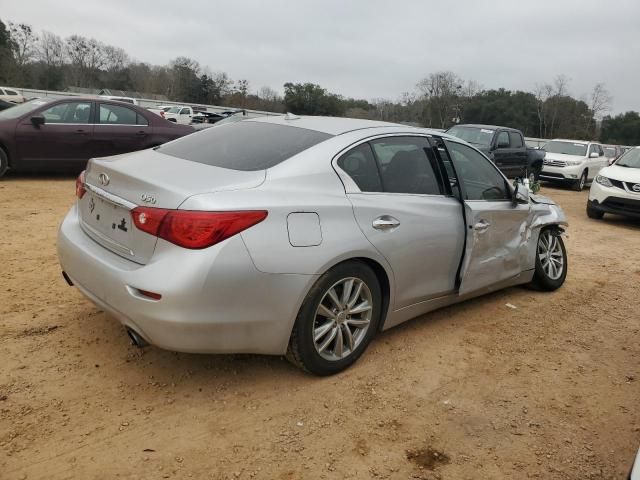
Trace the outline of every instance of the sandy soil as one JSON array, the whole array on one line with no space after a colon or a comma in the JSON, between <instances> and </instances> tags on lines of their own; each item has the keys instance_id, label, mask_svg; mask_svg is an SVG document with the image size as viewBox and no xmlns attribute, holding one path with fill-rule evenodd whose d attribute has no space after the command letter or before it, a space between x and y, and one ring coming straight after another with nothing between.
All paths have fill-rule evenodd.
<instances>
[{"instance_id":1,"label":"sandy soil","mask_svg":"<svg viewBox=\"0 0 640 480\"><path fill-rule=\"evenodd\" d=\"M571 264L565 287L551 294L513 288L420 318L380 335L355 367L335 377L320 379L302 374L281 358L252 356L205 356L178 354L151 348L142 351L131 346L121 326L64 283L57 264L55 248L56 227L74 200L73 178L13 177L0 181L0 479L152 479L165 478L248 479L349 478L428 479L529 478L552 479L622 478L627 472L640 439L640 224L619 219L589 220L584 211L587 194L547 187L542 191L563 205L571 222L567 244Z\"/></svg>"}]
</instances>

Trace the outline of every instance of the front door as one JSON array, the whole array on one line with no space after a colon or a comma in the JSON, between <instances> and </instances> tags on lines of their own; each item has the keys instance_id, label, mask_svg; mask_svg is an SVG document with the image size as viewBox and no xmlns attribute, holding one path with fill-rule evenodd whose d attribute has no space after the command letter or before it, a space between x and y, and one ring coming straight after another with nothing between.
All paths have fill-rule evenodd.
<instances>
[{"instance_id":1,"label":"front door","mask_svg":"<svg viewBox=\"0 0 640 480\"><path fill-rule=\"evenodd\" d=\"M86 101L69 101L59 103L35 112L32 116L42 115L45 119L45 123L36 127L31 122L31 117L24 118L16 127L16 143L22 169L30 169L47 170L71 168L82 168L90 156L89 146L92 139L94 126L91 122L91 111L94 102Z\"/></svg>"},{"instance_id":2,"label":"front door","mask_svg":"<svg viewBox=\"0 0 640 480\"><path fill-rule=\"evenodd\" d=\"M485 289L519 275L524 267L527 256L527 230L530 206L526 204L513 204L510 186L502 174L477 151L467 145L445 140L449 158L445 155L444 162L453 162L453 168L448 167L449 175L458 175L452 182L459 185L464 204L466 227L466 246L460 274L459 294L463 295Z\"/></svg>"},{"instance_id":3,"label":"front door","mask_svg":"<svg viewBox=\"0 0 640 480\"><path fill-rule=\"evenodd\" d=\"M358 186L352 190L347 189L347 196L353 205L355 217L362 231L375 248L385 257L393 271L396 286L394 308L398 309L455 291L456 275L464 245L464 226L462 220L462 207L458 200L450 195L444 183L436 158L426 137L414 136L389 136L359 145L341 156L337 164Z\"/></svg>"},{"instance_id":4,"label":"front door","mask_svg":"<svg viewBox=\"0 0 640 480\"><path fill-rule=\"evenodd\" d=\"M140 150L150 147L152 128L146 118L135 110L121 105L105 103L100 103L98 111L96 126L93 138L92 157L103 157Z\"/></svg>"}]
</instances>

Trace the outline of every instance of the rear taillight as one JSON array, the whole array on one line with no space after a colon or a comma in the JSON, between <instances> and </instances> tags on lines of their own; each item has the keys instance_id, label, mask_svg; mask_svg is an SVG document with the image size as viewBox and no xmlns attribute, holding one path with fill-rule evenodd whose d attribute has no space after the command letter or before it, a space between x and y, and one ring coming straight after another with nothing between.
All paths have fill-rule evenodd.
<instances>
[{"instance_id":1,"label":"rear taillight","mask_svg":"<svg viewBox=\"0 0 640 480\"><path fill-rule=\"evenodd\" d=\"M82 171L78 176L76 180L76 187L75 185L77 199L81 199L83 197L86 192L85 183L85 171Z\"/></svg>"},{"instance_id":2,"label":"rear taillight","mask_svg":"<svg viewBox=\"0 0 640 480\"><path fill-rule=\"evenodd\" d=\"M202 249L214 245L263 221L268 215L268 211L239 211L217 212L179 210L173 210L145 207L137 207L132 212L133 222L138 229L185 248L194 249Z\"/></svg>"}]
</instances>

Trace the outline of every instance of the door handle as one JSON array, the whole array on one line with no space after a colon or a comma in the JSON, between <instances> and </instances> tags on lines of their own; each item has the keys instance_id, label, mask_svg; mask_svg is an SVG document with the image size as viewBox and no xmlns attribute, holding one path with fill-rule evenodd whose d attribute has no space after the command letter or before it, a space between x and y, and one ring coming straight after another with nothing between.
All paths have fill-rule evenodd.
<instances>
[{"instance_id":1,"label":"door handle","mask_svg":"<svg viewBox=\"0 0 640 480\"><path fill-rule=\"evenodd\" d=\"M388 215L384 215L375 219L372 223L373 228L379 230L392 230L400 225L400 221L393 217Z\"/></svg>"},{"instance_id":2,"label":"door handle","mask_svg":"<svg viewBox=\"0 0 640 480\"><path fill-rule=\"evenodd\" d=\"M146 136L147 134L148 133L144 131L140 131L136 133L136 135L141 136Z\"/></svg>"},{"instance_id":3,"label":"door handle","mask_svg":"<svg viewBox=\"0 0 640 480\"><path fill-rule=\"evenodd\" d=\"M483 219L481 220L475 224L473 228L480 233L484 233L491 225L490 222L487 221Z\"/></svg>"},{"instance_id":4,"label":"door handle","mask_svg":"<svg viewBox=\"0 0 640 480\"><path fill-rule=\"evenodd\" d=\"M74 132L77 134L85 134L87 133L86 130L82 129L78 129Z\"/></svg>"}]
</instances>

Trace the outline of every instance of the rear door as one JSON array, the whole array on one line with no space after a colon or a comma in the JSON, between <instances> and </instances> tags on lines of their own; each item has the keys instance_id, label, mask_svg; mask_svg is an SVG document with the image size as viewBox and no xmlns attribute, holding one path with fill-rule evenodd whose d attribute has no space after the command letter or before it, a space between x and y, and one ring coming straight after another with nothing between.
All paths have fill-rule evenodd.
<instances>
[{"instance_id":1,"label":"rear door","mask_svg":"<svg viewBox=\"0 0 640 480\"><path fill-rule=\"evenodd\" d=\"M524 265L527 243L526 238L530 205L513 204L510 186L504 176L483 156L471 147L445 139L446 151L440 150L448 170L451 182L460 188L465 210L466 232L466 246L460 274L460 284L459 291L461 295L486 289L520 274Z\"/></svg>"},{"instance_id":2,"label":"rear door","mask_svg":"<svg viewBox=\"0 0 640 480\"><path fill-rule=\"evenodd\" d=\"M92 157L101 157L141 150L151 146L153 129L146 118L134 109L121 105L100 102L98 107L97 118L92 146Z\"/></svg>"},{"instance_id":3,"label":"rear door","mask_svg":"<svg viewBox=\"0 0 640 480\"><path fill-rule=\"evenodd\" d=\"M346 185L347 195L353 205L356 219L362 231L372 244L388 261L393 271L395 280L395 308L401 308L451 292L455 289L456 275L464 243L464 229L461 204L450 194L431 146L427 138L418 136L388 136L358 145L337 159L337 166L354 182Z\"/></svg>"},{"instance_id":4,"label":"rear door","mask_svg":"<svg viewBox=\"0 0 640 480\"><path fill-rule=\"evenodd\" d=\"M16 127L16 145L25 169L32 169L81 168L90 157L90 144L93 136L94 126L91 121L94 106L94 102L88 101L65 101L44 108L23 119ZM30 117L41 114L45 119L45 124L36 127L31 122Z\"/></svg>"}]
</instances>

